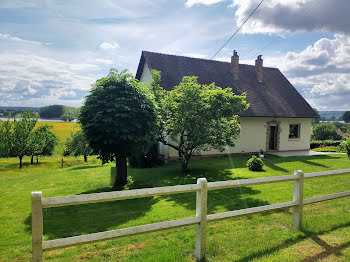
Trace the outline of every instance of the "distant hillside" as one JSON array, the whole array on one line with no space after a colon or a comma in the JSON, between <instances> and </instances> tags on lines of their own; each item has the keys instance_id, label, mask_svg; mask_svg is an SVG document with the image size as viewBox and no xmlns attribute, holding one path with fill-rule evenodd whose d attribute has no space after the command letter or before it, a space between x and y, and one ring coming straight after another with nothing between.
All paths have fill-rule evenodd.
<instances>
[{"instance_id":1,"label":"distant hillside","mask_svg":"<svg viewBox=\"0 0 350 262\"><path fill-rule=\"evenodd\" d=\"M64 116L69 116L73 119L76 119L79 113L79 108L70 107L61 105L50 105L52 106L48 106L40 108L39 113L39 114L41 118L54 119L58 119L63 117Z\"/></svg>"},{"instance_id":2,"label":"distant hillside","mask_svg":"<svg viewBox=\"0 0 350 262\"><path fill-rule=\"evenodd\" d=\"M24 111L29 109L34 111L39 112L40 108L38 107L0 107L0 117L6 117L10 115L13 116L20 114Z\"/></svg>"},{"instance_id":3,"label":"distant hillside","mask_svg":"<svg viewBox=\"0 0 350 262\"><path fill-rule=\"evenodd\" d=\"M333 121L340 120L338 121L342 120L342 117L345 111L318 111L319 116L320 114L321 120L328 120Z\"/></svg>"},{"instance_id":4,"label":"distant hillside","mask_svg":"<svg viewBox=\"0 0 350 262\"><path fill-rule=\"evenodd\" d=\"M50 105L52 106L47 106L39 108L40 107L0 107L0 117L5 117L12 116L12 117L20 114L24 111L29 109L39 113L40 117L40 118L51 119L65 119L68 121L72 121L70 120L76 119L79 113L79 108L71 107L60 105Z\"/></svg>"}]
</instances>

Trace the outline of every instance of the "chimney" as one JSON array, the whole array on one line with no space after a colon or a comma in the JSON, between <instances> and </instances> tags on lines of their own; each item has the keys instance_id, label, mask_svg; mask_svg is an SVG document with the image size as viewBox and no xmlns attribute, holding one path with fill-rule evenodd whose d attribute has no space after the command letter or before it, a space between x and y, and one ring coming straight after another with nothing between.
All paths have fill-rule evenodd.
<instances>
[{"instance_id":1,"label":"chimney","mask_svg":"<svg viewBox=\"0 0 350 262\"><path fill-rule=\"evenodd\" d=\"M237 50L234 50L233 55L231 58L231 62L233 69L233 71L234 79L237 80L239 79L239 57L236 51Z\"/></svg>"},{"instance_id":2,"label":"chimney","mask_svg":"<svg viewBox=\"0 0 350 262\"><path fill-rule=\"evenodd\" d=\"M257 74L257 78L258 82L263 82L263 62L262 55L258 55L257 59L255 61L255 69Z\"/></svg>"}]
</instances>

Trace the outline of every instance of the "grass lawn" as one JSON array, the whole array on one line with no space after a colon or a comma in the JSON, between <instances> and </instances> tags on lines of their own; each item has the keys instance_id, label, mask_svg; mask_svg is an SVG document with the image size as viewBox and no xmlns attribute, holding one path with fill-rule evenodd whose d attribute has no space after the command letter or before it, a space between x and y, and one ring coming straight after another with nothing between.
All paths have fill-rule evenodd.
<instances>
[{"instance_id":1,"label":"grass lawn","mask_svg":"<svg viewBox=\"0 0 350 262\"><path fill-rule=\"evenodd\" d=\"M207 261L350 261L350 197L304 206L304 231L299 231L292 228L292 210L288 209L263 213L208 223L207 240ZM32 166L26 164L22 170L18 169L17 159L0 159L0 261L29 261L31 257L31 225L30 192L41 190L44 197L49 197L109 191L109 176L111 164L103 166L94 158L90 158L88 166L83 164L83 159L71 157L66 159L72 166L61 170L58 157L42 158L40 164ZM44 209L44 236L46 240L164 221L195 216L195 193L182 194L73 206ZM271 176L292 174L294 170L301 169L305 172L350 168L350 162L345 155L323 155L321 156L284 158L276 156L268 156L266 160L265 172L251 172L244 166L249 156L239 156L194 160L189 164L193 171L189 174L181 174L177 163L171 163L163 167L148 169L128 169L134 183L129 188L137 188L195 183L198 177L205 177L210 181ZM164 231L127 237L44 252L44 261L194 261L195 225ZM287 201L292 200L292 182L279 183L231 189L210 191L208 197L208 213L214 213ZM350 190L350 175L343 175L318 179L306 180L304 194L305 198Z\"/></svg>"}]
</instances>

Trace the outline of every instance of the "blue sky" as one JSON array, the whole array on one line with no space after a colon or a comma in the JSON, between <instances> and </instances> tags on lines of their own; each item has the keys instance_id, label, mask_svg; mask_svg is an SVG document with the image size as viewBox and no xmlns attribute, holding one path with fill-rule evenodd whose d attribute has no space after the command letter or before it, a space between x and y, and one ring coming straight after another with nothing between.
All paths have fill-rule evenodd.
<instances>
[{"instance_id":1,"label":"blue sky","mask_svg":"<svg viewBox=\"0 0 350 262\"><path fill-rule=\"evenodd\" d=\"M135 74L142 50L197 57L209 59L232 34L261 0L172 0L142 1L136 0L64 1L44 0L40 1L12 0L1 0L0 5L0 106L43 106L53 104L80 106L91 85L99 78L106 75L111 67L121 70L128 69ZM241 63L253 64L257 55L262 53L265 66L278 67L312 106L322 110L350 110L350 20L348 16L350 1L344 0L265 0L258 10L242 29L214 59L229 61L233 48L238 51Z\"/></svg>"}]
</instances>

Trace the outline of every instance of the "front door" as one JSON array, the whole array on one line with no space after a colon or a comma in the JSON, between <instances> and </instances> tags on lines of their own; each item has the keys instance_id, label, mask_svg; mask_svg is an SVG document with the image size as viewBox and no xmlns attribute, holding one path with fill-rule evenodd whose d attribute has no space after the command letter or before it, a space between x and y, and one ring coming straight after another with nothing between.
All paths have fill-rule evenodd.
<instances>
[{"instance_id":1,"label":"front door","mask_svg":"<svg viewBox=\"0 0 350 262\"><path fill-rule=\"evenodd\" d=\"M269 150L277 150L277 138L278 130L278 126L269 126L270 130L269 129L270 133L269 131L270 134L269 139Z\"/></svg>"}]
</instances>

